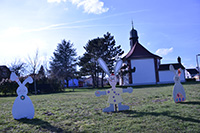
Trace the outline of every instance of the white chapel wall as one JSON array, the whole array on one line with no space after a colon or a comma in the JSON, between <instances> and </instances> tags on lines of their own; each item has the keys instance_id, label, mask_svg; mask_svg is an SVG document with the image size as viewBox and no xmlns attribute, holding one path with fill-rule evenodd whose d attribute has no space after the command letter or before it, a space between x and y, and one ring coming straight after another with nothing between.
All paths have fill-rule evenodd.
<instances>
[{"instance_id":1,"label":"white chapel wall","mask_svg":"<svg viewBox=\"0 0 200 133\"><path fill-rule=\"evenodd\" d=\"M160 79L159 83L174 83L173 77L174 79L174 73L168 70L163 70L165 71L159 71L159 81ZM181 82L185 82L185 77L184 73L185 73L183 69L181 69L181 74L180 78Z\"/></svg>"},{"instance_id":2,"label":"white chapel wall","mask_svg":"<svg viewBox=\"0 0 200 133\"><path fill-rule=\"evenodd\" d=\"M174 81L173 82L174 73L168 70L164 70L166 71L159 71L159 83L173 83Z\"/></svg>"},{"instance_id":3,"label":"white chapel wall","mask_svg":"<svg viewBox=\"0 0 200 133\"><path fill-rule=\"evenodd\" d=\"M156 82L155 70L154 59L152 58L148 59L133 59L131 60L131 64L132 68L135 67L136 67L136 69L135 73L132 73L132 81L133 85L151 84L155 84Z\"/></svg>"}]
</instances>

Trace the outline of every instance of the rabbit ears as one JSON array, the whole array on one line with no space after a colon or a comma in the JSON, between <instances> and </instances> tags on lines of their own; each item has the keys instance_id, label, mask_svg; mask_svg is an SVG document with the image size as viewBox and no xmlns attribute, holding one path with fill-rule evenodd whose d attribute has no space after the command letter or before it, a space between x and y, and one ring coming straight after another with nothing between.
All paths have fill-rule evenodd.
<instances>
[{"instance_id":1,"label":"rabbit ears","mask_svg":"<svg viewBox=\"0 0 200 133\"><path fill-rule=\"evenodd\" d=\"M26 78L23 82L23 85L26 85L26 83L31 83L29 84L33 83L33 81L32 77L28 76L30 77Z\"/></svg>"},{"instance_id":2,"label":"rabbit ears","mask_svg":"<svg viewBox=\"0 0 200 133\"><path fill-rule=\"evenodd\" d=\"M122 66L123 62L121 59L117 61L114 68L114 74L116 75L119 71Z\"/></svg>"},{"instance_id":3,"label":"rabbit ears","mask_svg":"<svg viewBox=\"0 0 200 133\"><path fill-rule=\"evenodd\" d=\"M105 62L102 58L100 58L97 60L100 66L109 77L110 75L110 73L108 68ZM114 74L116 75L122 66L123 61L122 60L118 60L114 68Z\"/></svg>"},{"instance_id":4,"label":"rabbit ears","mask_svg":"<svg viewBox=\"0 0 200 133\"><path fill-rule=\"evenodd\" d=\"M10 80L13 81L17 82L19 86L20 84L21 86L21 83L17 75L13 72L12 72L10 76ZM33 81L33 80L30 76L23 81L23 85L25 85L28 81L28 83L32 83Z\"/></svg>"},{"instance_id":5,"label":"rabbit ears","mask_svg":"<svg viewBox=\"0 0 200 133\"><path fill-rule=\"evenodd\" d=\"M169 70L175 73L176 75L176 72L172 64L171 66L170 64L169 69Z\"/></svg>"},{"instance_id":6,"label":"rabbit ears","mask_svg":"<svg viewBox=\"0 0 200 133\"><path fill-rule=\"evenodd\" d=\"M170 65L169 68L170 71L174 72L174 74L177 74L175 69L174 69L173 65ZM178 70L178 74L180 77L181 73L181 70L179 68Z\"/></svg>"}]
</instances>

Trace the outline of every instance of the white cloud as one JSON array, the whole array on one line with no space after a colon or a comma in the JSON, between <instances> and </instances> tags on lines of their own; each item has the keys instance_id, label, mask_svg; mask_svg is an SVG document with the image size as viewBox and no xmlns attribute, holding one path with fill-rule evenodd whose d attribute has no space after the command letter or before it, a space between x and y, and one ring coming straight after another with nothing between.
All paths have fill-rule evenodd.
<instances>
[{"instance_id":1,"label":"white cloud","mask_svg":"<svg viewBox=\"0 0 200 133\"><path fill-rule=\"evenodd\" d=\"M109 9L110 8L105 8L104 6L104 2L102 2L98 0L68 0L70 2L75 5L79 8L79 7L83 7L84 11L85 12L91 14L89 13L97 14L101 14L108 11ZM51 3L58 2L56 3L61 3L61 1L66 2L67 0L47 0L47 2Z\"/></svg>"},{"instance_id":2,"label":"white cloud","mask_svg":"<svg viewBox=\"0 0 200 133\"><path fill-rule=\"evenodd\" d=\"M82 1L84 0L69 0L73 3L71 4L76 4L81 2Z\"/></svg>"},{"instance_id":3,"label":"white cloud","mask_svg":"<svg viewBox=\"0 0 200 133\"><path fill-rule=\"evenodd\" d=\"M169 48L162 48L157 50L156 53L157 54L161 56L164 56L172 52L173 52L173 47Z\"/></svg>"},{"instance_id":4,"label":"white cloud","mask_svg":"<svg viewBox=\"0 0 200 133\"><path fill-rule=\"evenodd\" d=\"M67 0L47 0L48 3L54 3L55 2L60 3L62 1L66 2L65 1Z\"/></svg>"},{"instance_id":5,"label":"white cloud","mask_svg":"<svg viewBox=\"0 0 200 133\"><path fill-rule=\"evenodd\" d=\"M48 3L54 3L55 2L60 3L62 1L60 0L47 0Z\"/></svg>"},{"instance_id":6,"label":"white cloud","mask_svg":"<svg viewBox=\"0 0 200 133\"><path fill-rule=\"evenodd\" d=\"M147 44L148 46L152 44L150 43L149 41Z\"/></svg>"},{"instance_id":7,"label":"white cloud","mask_svg":"<svg viewBox=\"0 0 200 133\"><path fill-rule=\"evenodd\" d=\"M79 7L83 6L84 10L84 12L89 13L100 14L108 11L110 9L102 7L104 6L104 3L99 1L100 0L82 0L84 1L79 1L81 2L77 3L77 7Z\"/></svg>"},{"instance_id":8,"label":"white cloud","mask_svg":"<svg viewBox=\"0 0 200 133\"><path fill-rule=\"evenodd\" d=\"M70 9L66 7L65 6L64 10L67 11Z\"/></svg>"}]
</instances>

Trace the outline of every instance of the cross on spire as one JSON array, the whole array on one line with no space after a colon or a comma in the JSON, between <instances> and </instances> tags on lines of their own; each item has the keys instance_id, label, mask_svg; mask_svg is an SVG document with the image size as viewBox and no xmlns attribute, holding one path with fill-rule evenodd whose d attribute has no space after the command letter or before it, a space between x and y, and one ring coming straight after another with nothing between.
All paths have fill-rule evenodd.
<instances>
[{"instance_id":1,"label":"cross on spire","mask_svg":"<svg viewBox=\"0 0 200 133\"><path fill-rule=\"evenodd\" d=\"M132 22L132 29L134 29L133 23L133 19Z\"/></svg>"}]
</instances>

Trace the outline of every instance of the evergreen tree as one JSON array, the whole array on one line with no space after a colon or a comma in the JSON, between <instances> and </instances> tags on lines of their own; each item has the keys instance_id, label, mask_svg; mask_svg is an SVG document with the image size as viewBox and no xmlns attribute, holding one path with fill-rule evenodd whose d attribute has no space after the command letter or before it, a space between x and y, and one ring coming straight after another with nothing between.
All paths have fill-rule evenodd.
<instances>
[{"instance_id":1,"label":"evergreen tree","mask_svg":"<svg viewBox=\"0 0 200 133\"><path fill-rule=\"evenodd\" d=\"M67 82L67 88L68 86L68 81L75 76L74 75L74 74L76 70L76 49L73 48L73 44L69 41L67 42L64 40L63 39L61 44L60 42L57 47L57 48L53 54L52 61L50 61L50 66L51 76L54 77L58 78L63 81L66 80Z\"/></svg>"},{"instance_id":2,"label":"evergreen tree","mask_svg":"<svg viewBox=\"0 0 200 133\"><path fill-rule=\"evenodd\" d=\"M99 68L97 62L96 62L100 54L101 56L103 52L104 51L106 51L102 49L104 48L103 46L104 42L103 38L96 38L92 40L89 40L85 47L84 48L86 51L83 56L83 57L80 58L79 66L81 66L80 72L82 76L90 75L92 77L93 83L93 87L97 86L98 88L98 74Z\"/></svg>"},{"instance_id":3,"label":"evergreen tree","mask_svg":"<svg viewBox=\"0 0 200 133\"><path fill-rule=\"evenodd\" d=\"M91 76L93 80L93 87L97 86L98 88L99 75L100 71L102 73L102 77L101 84L103 88L103 79L105 76L104 72L100 68L97 62L97 59L101 57L107 63L108 67L110 70L110 71L114 68L112 68L115 61L115 58L113 57L120 56L124 53L123 52L120 45L116 47L116 43L113 36L111 36L111 34L107 32L102 38L96 38L92 40L89 40L85 47L84 48L86 51L82 57L80 59L79 66L81 67L80 71L82 75L91 75Z\"/></svg>"},{"instance_id":4,"label":"evergreen tree","mask_svg":"<svg viewBox=\"0 0 200 133\"><path fill-rule=\"evenodd\" d=\"M43 66L42 64L38 72L38 73L37 77L38 75L38 79L42 79L46 77L45 74L45 70Z\"/></svg>"},{"instance_id":5,"label":"evergreen tree","mask_svg":"<svg viewBox=\"0 0 200 133\"><path fill-rule=\"evenodd\" d=\"M107 64L111 74L111 71L112 73L114 69L113 68L114 64L116 61L115 57L119 57L125 52L121 49L121 45L116 46L116 42L113 35L112 37L111 35L108 31L105 35L104 33L104 45L106 45L106 50L103 55L103 56L100 57L107 63L105 64ZM105 76L105 74L103 70L101 68L102 77L102 81L101 79L102 83L101 84L103 88L103 79Z\"/></svg>"}]
</instances>

